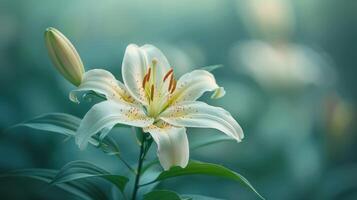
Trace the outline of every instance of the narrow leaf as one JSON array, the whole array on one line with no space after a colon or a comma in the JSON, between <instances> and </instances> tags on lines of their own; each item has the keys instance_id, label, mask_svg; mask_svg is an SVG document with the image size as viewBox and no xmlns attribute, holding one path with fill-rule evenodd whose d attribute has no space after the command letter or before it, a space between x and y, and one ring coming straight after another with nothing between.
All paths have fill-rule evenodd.
<instances>
[{"instance_id":1,"label":"narrow leaf","mask_svg":"<svg viewBox=\"0 0 357 200\"><path fill-rule=\"evenodd\" d=\"M215 198L201 195L197 195L191 194L180 195L173 191L165 190L154 190L144 195L144 200L223 200L221 199Z\"/></svg>"},{"instance_id":2,"label":"narrow leaf","mask_svg":"<svg viewBox=\"0 0 357 200\"><path fill-rule=\"evenodd\" d=\"M67 136L73 136L79 125L81 120L77 117L64 113L47 113L49 114L44 114L37 117L14 126L14 127L23 126L29 127L35 129L45 131L54 132L63 134Z\"/></svg>"},{"instance_id":3,"label":"narrow leaf","mask_svg":"<svg viewBox=\"0 0 357 200\"><path fill-rule=\"evenodd\" d=\"M213 65L202 67L201 67L198 69L205 70L211 72L224 66L220 64L218 65Z\"/></svg>"},{"instance_id":4,"label":"narrow leaf","mask_svg":"<svg viewBox=\"0 0 357 200\"><path fill-rule=\"evenodd\" d=\"M23 126L38 130L62 134L71 138L72 137L76 134L76 131L79 126L81 119L75 116L69 114L63 113L47 113L49 114L44 114L32 119L16 125L10 128L14 128L18 127ZM96 146L99 144L99 141L91 138L90 143Z\"/></svg>"},{"instance_id":5,"label":"narrow leaf","mask_svg":"<svg viewBox=\"0 0 357 200\"><path fill-rule=\"evenodd\" d=\"M224 200L222 199L211 197L201 195L185 194L186 195L181 195L181 198L192 200Z\"/></svg>"},{"instance_id":6,"label":"narrow leaf","mask_svg":"<svg viewBox=\"0 0 357 200\"><path fill-rule=\"evenodd\" d=\"M93 200L98 199L105 199L107 198L105 192L99 187L93 183L88 181L80 181L82 182L70 183L64 183L56 185L58 187L80 198L81 199ZM30 178L42 181L49 184L58 172L57 170L43 169L22 169L20 170L16 170L3 174L0 175L0 179L3 178Z\"/></svg>"},{"instance_id":7,"label":"narrow leaf","mask_svg":"<svg viewBox=\"0 0 357 200\"><path fill-rule=\"evenodd\" d=\"M118 175L114 175L107 171L93 164L83 161L74 161L65 165L57 174L52 181L53 184L65 183L67 182L74 181L87 178L97 177L102 178L107 181L108 181L113 184L122 192L123 192L128 181L128 178Z\"/></svg>"},{"instance_id":8,"label":"narrow leaf","mask_svg":"<svg viewBox=\"0 0 357 200\"><path fill-rule=\"evenodd\" d=\"M23 126L31 128L38 130L45 131L53 133L58 133L67 136L69 139L75 136L77 130L80 125L81 119L75 116L69 114L63 113L47 113L49 114L44 114L32 119L16 125L10 128L14 128L18 127ZM106 153L110 155L116 155L120 153L119 148L115 141L111 137L107 136L108 137L102 138L107 134L101 134L99 137L97 136L91 138L90 141L91 144L102 149Z\"/></svg>"},{"instance_id":9,"label":"narrow leaf","mask_svg":"<svg viewBox=\"0 0 357 200\"><path fill-rule=\"evenodd\" d=\"M236 181L249 188L254 192L262 199L264 199L255 189L249 182L248 180L241 175L231 170L220 165L210 163L206 163L197 161L190 161L186 168L177 167L173 167L169 170L168 171L164 171L153 181L149 183L142 185L146 185L157 181L160 181L175 177L189 175L206 175L220 177Z\"/></svg>"},{"instance_id":10,"label":"narrow leaf","mask_svg":"<svg viewBox=\"0 0 357 200\"><path fill-rule=\"evenodd\" d=\"M144 195L144 200L182 200L178 194L172 191L166 190L154 190L156 191L152 191Z\"/></svg>"},{"instance_id":11,"label":"narrow leaf","mask_svg":"<svg viewBox=\"0 0 357 200\"><path fill-rule=\"evenodd\" d=\"M203 147L213 144L228 141L235 141L234 139L226 135L222 134L218 134L211 137L206 137L205 139L201 140L197 140L191 143L190 144L190 150L195 150L200 148Z\"/></svg>"}]
</instances>

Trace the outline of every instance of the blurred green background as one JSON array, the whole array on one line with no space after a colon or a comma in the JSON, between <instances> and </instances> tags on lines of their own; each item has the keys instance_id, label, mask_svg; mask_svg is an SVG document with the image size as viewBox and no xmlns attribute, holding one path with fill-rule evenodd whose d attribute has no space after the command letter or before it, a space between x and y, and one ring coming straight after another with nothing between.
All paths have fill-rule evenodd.
<instances>
[{"instance_id":1,"label":"blurred green background","mask_svg":"<svg viewBox=\"0 0 357 200\"><path fill-rule=\"evenodd\" d=\"M76 147L73 140L65 141L61 136L23 128L4 130L15 124L48 112L65 112L82 117L92 104L88 103L76 105L68 100L68 92L73 88L52 66L45 48L43 34L47 27L55 27L65 34L77 48L87 69L102 68L109 70L121 81L121 64L125 48L130 42L142 45L146 43L153 44L164 52L177 73L181 74L205 65L223 64L224 68L214 71L218 83L228 91L224 98L209 103L223 107L231 112L244 129L246 136L242 143L227 142L205 147L191 153L191 158L211 162L220 163L244 175L266 199L357 199L356 115L357 15L357 1L351 0L340 1L334 0L227 0L167 1L163 0L129 1L63 0L59 1L31 0L0 0L0 15L0 168L1 172L13 169L36 167L57 169L70 161L80 159L91 161L106 169L125 174L124 168L115 159L92 148L82 152ZM219 179L196 176L189 178L185 177L163 182L158 188L172 189L180 193L202 194L225 199L255 199L256 195L235 183ZM72 199L73 197L60 190L52 189L34 180L0 180L0 199ZM118 141L125 157L132 163L136 162L138 148L130 129L114 129L111 133ZM212 130L189 129L190 142L221 133Z\"/></svg>"}]
</instances>

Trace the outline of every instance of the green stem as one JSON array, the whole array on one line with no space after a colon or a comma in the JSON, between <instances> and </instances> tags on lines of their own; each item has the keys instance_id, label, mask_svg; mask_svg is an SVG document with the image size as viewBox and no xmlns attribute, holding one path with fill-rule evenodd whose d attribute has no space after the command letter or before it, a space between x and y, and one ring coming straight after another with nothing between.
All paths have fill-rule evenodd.
<instances>
[{"instance_id":1,"label":"green stem","mask_svg":"<svg viewBox=\"0 0 357 200\"><path fill-rule=\"evenodd\" d=\"M144 161L147 150L146 144L146 140L145 135L142 139L140 148L140 152L139 156L138 165L137 169L136 174L134 185L134 187L131 200L136 200L137 192L138 192L140 179L142 166ZM143 132L142 134L144 134Z\"/></svg>"}]
</instances>

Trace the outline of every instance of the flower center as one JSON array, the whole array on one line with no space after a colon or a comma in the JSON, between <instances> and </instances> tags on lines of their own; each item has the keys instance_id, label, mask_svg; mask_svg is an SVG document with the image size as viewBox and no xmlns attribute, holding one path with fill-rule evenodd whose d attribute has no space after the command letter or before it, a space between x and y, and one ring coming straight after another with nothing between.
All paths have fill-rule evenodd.
<instances>
[{"instance_id":1,"label":"flower center","mask_svg":"<svg viewBox=\"0 0 357 200\"><path fill-rule=\"evenodd\" d=\"M163 77L161 81L156 78L160 78L163 76L157 77L157 60L153 59L151 64L153 66L149 66L145 75L142 81L142 87L144 90L149 104L146 108L149 116L153 117L157 117L159 113L163 112L163 109L167 107L167 103L170 98L171 94L175 91L177 82L175 78L174 73L172 68L169 69Z\"/></svg>"}]
</instances>

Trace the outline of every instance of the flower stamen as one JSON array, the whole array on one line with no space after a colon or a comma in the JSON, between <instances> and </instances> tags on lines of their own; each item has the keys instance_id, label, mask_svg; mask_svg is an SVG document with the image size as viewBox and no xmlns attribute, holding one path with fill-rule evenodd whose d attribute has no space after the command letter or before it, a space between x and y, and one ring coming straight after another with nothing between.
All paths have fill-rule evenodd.
<instances>
[{"instance_id":1,"label":"flower stamen","mask_svg":"<svg viewBox=\"0 0 357 200\"><path fill-rule=\"evenodd\" d=\"M146 82L147 81L150 79L151 72L151 68L149 68L147 74Z\"/></svg>"},{"instance_id":2,"label":"flower stamen","mask_svg":"<svg viewBox=\"0 0 357 200\"><path fill-rule=\"evenodd\" d=\"M175 91L177 82L174 78L173 80L173 84L172 88L170 92L171 94Z\"/></svg>"},{"instance_id":3,"label":"flower stamen","mask_svg":"<svg viewBox=\"0 0 357 200\"><path fill-rule=\"evenodd\" d=\"M163 82L165 82L168 77L173 73L173 69L171 68L166 74L163 79Z\"/></svg>"},{"instance_id":4,"label":"flower stamen","mask_svg":"<svg viewBox=\"0 0 357 200\"><path fill-rule=\"evenodd\" d=\"M144 77L142 85L142 86L145 90L146 81L147 75L147 73Z\"/></svg>"},{"instance_id":5,"label":"flower stamen","mask_svg":"<svg viewBox=\"0 0 357 200\"><path fill-rule=\"evenodd\" d=\"M154 86L152 83L151 90L151 96L150 94L151 101L153 101L154 95Z\"/></svg>"},{"instance_id":6,"label":"flower stamen","mask_svg":"<svg viewBox=\"0 0 357 200\"><path fill-rule=\"evenodd\" d=\"M145 89L145 86L148 81L149 81L151 73L151 68L149 68L147 73L145 75L143 79L142 87Z\"/></svg>"},{"instance_id":7,"label":"flower stamen","mask_svg":"<svg viewBox=\"0 0 357 200\"><path fill-rule=\"evenodd\" d=\"M174 78L172 73L171 75L168 89L169 92L171 90Z\"/></svg>"}]
</instances>

